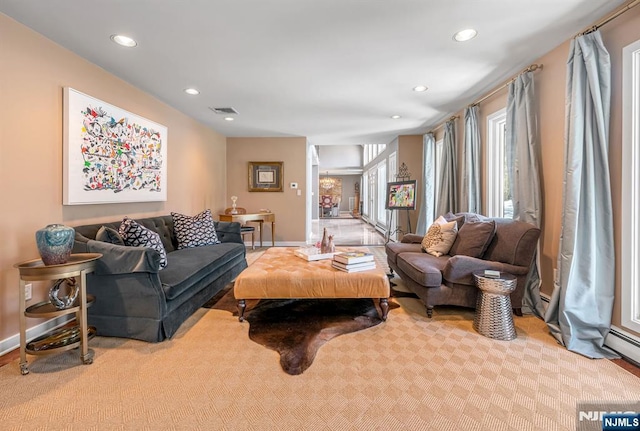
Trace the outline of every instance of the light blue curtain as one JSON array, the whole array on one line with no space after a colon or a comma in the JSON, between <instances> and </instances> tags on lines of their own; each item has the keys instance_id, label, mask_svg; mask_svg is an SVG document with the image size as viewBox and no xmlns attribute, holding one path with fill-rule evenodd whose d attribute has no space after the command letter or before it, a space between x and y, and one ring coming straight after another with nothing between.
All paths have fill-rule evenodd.
<instances>
[{"instance_id":1,"label":"light blue curtain","mask_svg":"<svg viewBox=\"0 0 640 431\"><path fill-rule=\"evenodd\" d=\"M440 183L440 187L435 216L442 215L450 211L454 213L457 212L456 187L456 165L455 144L456 140L455 131L455 118L445 123L440 175L441 175Z\"/></svg>"},{"instance_id":2,"label":"light blue curtain","mask_svg":"<svg viewBox=\"0 0 640 431\"><path fill-rule=\"evenodd\" d=\"M460 203L460 210L481 214L481 198L480 159L479 159L481 140L478 124L478 106L474 105L465 109L465 128L463 153L464 169L462 177L463 185L461 190Z\"/></svg>"},{"instance_id":3,"label":"light blue curtain","mask_svg":"<svg viewBox=\"0 0 640 431\"><path fill-rule=\"evenodd\" d=\"M611 67L609 55L604 45L599 30L576 38L571 43L567 77L565 139L565 166L562 221L558 261L558 277L545 319L554 337L569 350L579 353L590 358L615 358L616 354L604 346L604 341L610 329L614 295L615 267L615 256L610 181L608 158L611 82Z\"/></svg>"},{"instance_id":4,"label":"light blue curtain","mask_svg":"<svg viewBox=\"0 0 640 431\"><path fill-rule=\"evenodd\" d=\"M435 204L435 188L435 138L433 133L423 134L423 173L421 183L417 190L421 193L421 201L416 230L416 234L425 235L428 228L434 222Z\"/></svg>"},{"instance_id":5,"label":"light blue curtain","mask_svg":"<svg viewBox=\"0 0 640 431\"><path fill-rule=\"evenodd\" d=\"M513 205L513 218L533 224L537 227L541 227L541 199L539 175L540 144L539 143L533 72L524 72L508 85L505 144L507 157L507 165L510 181L510 189ZM538 245L525 287L523 301L523 311L535 313L539 318L544 316L544 307L540 298L540 289L541 281L539 273L539 262L540 250Z\"/></svg>"}]
</instances>

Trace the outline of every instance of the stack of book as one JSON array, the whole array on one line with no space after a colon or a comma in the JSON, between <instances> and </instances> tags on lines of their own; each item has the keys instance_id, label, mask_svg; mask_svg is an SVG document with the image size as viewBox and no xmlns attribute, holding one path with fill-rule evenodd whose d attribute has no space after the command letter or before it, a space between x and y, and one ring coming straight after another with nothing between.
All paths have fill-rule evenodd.
<instances>
[{"instance_id":1,"label":"stack of book","mask_svg":"<svg viewBox=\"0 0 640 431\"><path fill-rule=\"evenodd\" d=\"M366 252L344 252L333 256L332 266L339 270L347 272L355 272L364 271L377 268L376 267L373 254Z\"/></svg>"}]
</instances>

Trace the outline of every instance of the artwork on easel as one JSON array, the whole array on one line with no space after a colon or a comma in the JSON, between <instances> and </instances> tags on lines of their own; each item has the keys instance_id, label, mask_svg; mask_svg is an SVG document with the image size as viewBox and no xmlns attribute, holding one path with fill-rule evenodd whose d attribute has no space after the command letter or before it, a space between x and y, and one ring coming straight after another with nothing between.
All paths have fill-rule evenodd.
<instances>
[{"instance_id":1,"label":"artwork on easel","mask_svg":"<svg viewBox=\"0 0 640 431\"><path fill-rule=\"evenodd\" d=\"M68 87L64 89L63 163L63 205L167 201L167 127L161 125Z\"/></svg>"},{"instance_id":2,"label":"artwork on easel","mask_svg":"<svg viewBox=\"0 0 640 431\"><path fill-rule=\"evenodd\" d=\"M408 180L410 181L389 182L387 185L387 192L386 209L415 209L416 195L416 180Z\"/></svg>"}]
</instances>

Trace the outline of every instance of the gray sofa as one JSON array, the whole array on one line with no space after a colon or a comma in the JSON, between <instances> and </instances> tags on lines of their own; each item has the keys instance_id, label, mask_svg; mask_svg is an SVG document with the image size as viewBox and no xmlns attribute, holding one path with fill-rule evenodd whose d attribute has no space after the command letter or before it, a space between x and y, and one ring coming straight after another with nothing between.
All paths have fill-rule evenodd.
<instances>
[{"instance_id":1,"label":"gray sofa","mask_svg":"<svg viewBox=\"0 0 640 431\"><path fill-rule=\"evenodd\" d=\"M220 244L182 249L178 250L171 215L163 216L135 219L139 224L158 233L167 253L167 266L160 270L160 253L148 247L131 247L94 240L98 231L103 225L118 230L121 221L80 226L75 227L74 253L102 253L103 257L98 261L95 271L87 276L87 293L95 296L96 300L88 309L88 323L96 327L98 335L131 338L152 342L157 342L173 336L181 324L194 312L238 275L246 267L245 248L240 233L240 223L214 222Z\"/></svg>"},{"instance_id":2,"label":"gray sofa","mask_svg":"<svg viewBox=\"0 0 640 431\"><path fill-rule=\"evenodd\" d=\"M477 290L471 272L478 270L497 270L513 274L517 277L517 287L510 297L515 314L521 315L524 287L535 252L540 233L539 229L529 223L501 218L490 218L470 213L448 214L444 217L449 221L456 220L458 224L458 235L448 255L437 257L422 251L421 246L422 236L411 234L405 235L401 242L389 243L385 246L388 263L392 272L396 272L410 290L414 292L426 305L428 318L432 316L434 305L451 305L476 308ZM491 225L495 225L494 230L486 227Z\"/></svg>"}]
</instances>

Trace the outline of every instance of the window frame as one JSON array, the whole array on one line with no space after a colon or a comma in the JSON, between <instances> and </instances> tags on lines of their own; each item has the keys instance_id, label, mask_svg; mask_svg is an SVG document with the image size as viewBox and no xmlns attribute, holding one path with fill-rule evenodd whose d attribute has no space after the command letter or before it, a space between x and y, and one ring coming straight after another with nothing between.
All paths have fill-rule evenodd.
<instances>
[{"instance_id":1,"label":"window frame","mask_svg":"<svg viewBox=\"0 0 640 431\"><path fill-rule=\"evenodd\" d=\"M640 40L623 48L623 111L622 180L622 198L621 271L621 320L624 327L640 332L640 187Z\"/></svg>"},{"instance_id":2,"label":"window frame","mask_svg":"<svg viewBox=\"0 0 640 431\"><path fill-rule=\"evenodd\" d=\"M486 170L486 208L487 216L492 217L504 217L504 191L505 149L505 134L507 115L505 107L487 116L487 150L485 166Z\"/></svg>"}]
</instances>

